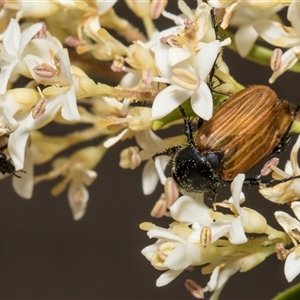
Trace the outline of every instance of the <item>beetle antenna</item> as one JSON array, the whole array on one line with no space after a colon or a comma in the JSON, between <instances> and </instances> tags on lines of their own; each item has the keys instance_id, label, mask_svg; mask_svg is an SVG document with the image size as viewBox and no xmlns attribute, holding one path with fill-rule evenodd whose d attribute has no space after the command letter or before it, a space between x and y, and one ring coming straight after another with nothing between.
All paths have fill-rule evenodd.
<instances>
[{"instance_id":1,"label":"beetle antenna","mask_svg":"<svg viewBox=\"0 0 300 300\"><path fill-rule=\"evenodd\" d=\"M183 117L185 128L185 133L187 137L188 144L190 144L194 145L193 133L191 123L188 119L186 115L183 107L181 106L179 106L179 109Z\"/></svg>"},{"instance_id":2,"label":"beetle antenna","mask_svg":"<svg viewBox=\"0 0 300 300\"><path fill-rule=\"evenodd\" d=\"M264 185L267 187L277 184L283 183L287 182L291 180L298 179L300 178L300 175L296 175L298 176L293 176L279 180L274 179L268 180L260 180L260 177L250 178L246 178L244 182L244 184L249 186L252 185Z\"/></svg>"}]
</instances>

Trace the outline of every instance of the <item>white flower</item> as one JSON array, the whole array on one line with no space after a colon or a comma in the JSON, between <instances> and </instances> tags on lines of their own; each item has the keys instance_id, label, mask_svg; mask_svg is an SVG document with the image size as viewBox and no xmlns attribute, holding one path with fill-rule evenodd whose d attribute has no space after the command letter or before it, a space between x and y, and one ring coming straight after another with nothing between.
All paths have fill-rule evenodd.
<instances>
[{"instance_id":1,"label":"white flower","mask_svg":"<svg viewBox=\"0 0 300 300\"><path fill-rule=\"evenodd\" d=\"M240 260L234 260L225 264L221 265L221 264L215 268L212 274L208 283L207 284L207 290L213 293L210 299L218 299L221 292L230 277L239 271L241 266L240 265Z\"/></svg>"},{"instance_id":2,"label":"white flower","mask_svg":"<svg viewBox=\"0 0 300 300\"><path fill-rule=\"evenodd\" d=\"M288 214L284 212L280 211L275 212L275 216L280 225L282 226L285 231L290 237L294 243L295 247L290 250L285 262L284 272L287 279L290 283L296 276L298 276L300 272L300 248L299 244L300 238L300 201L295 202L291 203L291 207L297 218L297 219L292 217Z\"/></svg>"},{"instance_id":3,"label":"white flower","mask_svg":"<svg viewBox=\"0 0 300 300\"><path fill-rule=\"evenodd\" d=\"M78 220L82 218L85 213L89 196L86 186L90 186L97 177L97 173L93 170L103 157L107 149L101 144L98 146L92 146L81 149L77 151L68 158L62 157L55 159L53 163L53 170L48 173L41 175L35 176L35 183L45 180L51 180L60 176L64 176L63 180L53 187L51 191L52 195L56 196L63 192L69 184L68 191L68 199L74 220Z\"/></svg>"},{"instance_id":4,"label":"white flower","mask_svg":"<svg viewBox=\"0 0 300 300\"><path fill-rule=\"evenodd\" d=\"M206 82L209 74L218 55L220 47L220 42L217 40L209 43L202 48L200 52L196 55L193 68L187 64L182 67L174 68L172 73L171 82L172 84L160 92L155 98L152 109L152 119L160 119L168 114L188 99L191 98L191 106L196 114L205 120L207 120L211 118L213 110L213 101L211 92Z\"/></svg>"},{"instance_id":5,"label":"white flower","mask_svg":"<svg viewBox=\"0 0 300 300\"><path fill-rule=\"evenodd\" d=\"M300 199L300 178L294 178L285 182L279 183L272 187L268 187L260 186L259 192L267 199L273 202L281 204L294 201ZM287 162L285 172L276 167L271 167L274 171L274 175L276 175L276 179L281 179L288 178L292 176L300 176L300 169L298 161L298 153L300 146L300 135L296 142L291 151L290 161Z\"/></svg>"},{"instance_id":6,"label":"white flower","mask_svg":"<svg viewBox=\"0 0 300 300\"><path fill-rule=\"evenodd\" d=\"M222 20L220 27L224 29L226 29L233 14L237 9L244 7L247 9L251 9L252 8L262 10L271 9L275 7L277 5L282 3L282 1L272 0L265 1L249 0L238 1L222 0L209 0L208 2L211 6L219 9L221 8L225 8L225 13Z\"/></svg>"},{"instance_id":7,"label":"white flower","mask_svg":"<svg viewBox=\"0 0 300 300\"><path fill-rule=\"evenodd\" d=\"M66 49L64 49L59 51L56 55L57 60L60 66L60 73L66 82L71 85L64 87L53 87L55 94L46 100L46 105L43 113L36 119L32 114L32 110L22 111L12 119L7 113L7 120L9 118L15 129L10 136L8 143L8 149L17 171L23 168L25 149L30 132L41 128L53 120L60 109L63 118L67 120L74 121L79 120L79 114L77 108L76 98L74 88L72 85L72 80L68 56Z\"/></svg>"},{"instance_id":8,"label":"white flower","mask_svg":"<svg viewBox=\"0 0 300 300\"><path fill-rule=\"evenodd\" d=\"M255 29L261 37L269 43L277 47L290 48L282 55L281 60L280 68L276 71L273 74L269 81L272 84L276 79L279 76L294 65L298 60L300 56L300 24L299 20L300 8L300 1L293 0L288 7L288 11L287 18L291 23L291 27L285 26L278 22L269 20L258 20L253 23Z\"/></svg>"},{"instance_id":9,"label":"white flower","mask_svg":"<svg viewBox=\"0 0 300 300\"><path fill-rule=\"evenodd\" d=\"M14 189L15 192L21 197L25 199L30 199L32 196L33 191L34 187L34 169L33 156L31 151L29 147L25 148L25 153L24 166L22 170L24 172L19 172L20 177L12 176L12 185Z\"/></svg>"},{"instance_id":10,"label":"white flower","mask_svg":"<svg viewBox=\"0 0 300 300\"><path fill-rule=\"evenodd\" d=\"M20 74L22 68L24 51L27 45L30 41L43 27L43 23L37 23L24 30L22 34L17 20L11 19L8 27L4 34L3 39L1 52L0 57L1 64L0 81L0 94L4 94L7 89L7 85L12 76Z\"/></svg>"},{"instance_id":11,"label":"white flower","mask_svg":"<svg viewBox=\"0 0 300 300\"><path fill-rule=\"evenodd\" d=\"M135 137L138 145L141 149L138 153L140 161L146 161L142 174L142 185L143 191L145 195L150 195L155 189L159 180L160 180L162 184L165 184L166 176L164 175L164 171L168 163L169 163L170 157L162 155L155 158L154 161L152 157L156 154L182 142L183 138L181 137L173 137L165 139L162 139L155 134L152 130L146 129L135 133Z\"/></svg>"},{"instance_id":12,"label":"white flower","mask_svg":"<svg viewBox=\"0 0 300 300\"><path fill-rule=\"evenodd\" d=\"M189 219L189 223L193 225L194 232L190 235L188 239L194 242L199 241L203 227L208 226L210 227L211 235L211 243L213 243L221 237L226 236L232 244L241 244L247 242L247 238L244 231L244 225L247 229L248 213L245 209L240 207L240 201L244 199L244 195L241 191L245 175L240 173L233 181L231 185L233 196L224 206L229 208L236 214L234 215L224 214L216 212L216 213L206 207L203 202L198 203L190 197L184 196L178 199L170 209L171 214L174 219L183 222L187 222ZM202 209L197 206L201 205ZM219 205L223 206L221 202Z\"/></svg>"},{"instance_id":13,"label":"white flower","mask_svg":"<svg viewBox=\"0 0 300 300\"><path fill-rule=\"evenodd\" d=\"M210 10L211 12L211 7L202 1L198 1L198 6L194 11L183 1L178 1L178 8L182 11L183 15L178 16L164 11L163 14L166 18L172 19L177 26L173 28L169 28L156 35L153 40L148 43L153 44L155 40L165 43L168 47L166 62L172 66L184 60L188 60L191 56L195 54L207 43L216 39L215 32L212 24ZM155 55L156 55L159 49L154 49Z\"/></svg>"},{"instance_id":14,"label":"white flower","mask_svg":"<svg viewBox=\"0 0 300 300\"><path fill-rule=\"evenodd\" d=\"M260 263L268 256L274 252L274 244L286 236L268 226L262 216L252 210L240 207L240 202L244 199L241 189L244 179L244 174L239 174L232 183L232 199L218 204L224 207L229 206L235 215L224 215L220 212L215 212L204 204L203 194L199 194L194 199L188 196L181 196L170 208L170 216L176 221L171 224L169 230L147 223L140 224L141 229L148 230L149 238L158 238L157 242L143 249L142 253L151 263L154 268L165 272L157 279L156 286L164 286L173 280L189 266L202 266L202 274L212 274L209 282L203 291L214 292L212 299L217 299L219 294L230 277L237 272L246 272ZM266 233L269 235L259 238L247 239L244 232L253 233Z\"/></svg>"},{"instance_id":15,"label":"white flower","mask_svg":"<svg viewBox=\"0 0 300 300\"><path fill-rule=\"evenodd\" d=\"M253 26L254 21L261 19L268 19L272 17L276 13L284 7L282 5L278 5L268 9L263 10L258 8L252 7L242 7L237 9L230 20L230 25L234 26L238 28L235 34L235 41L237 49L239 53L242 57L246 57L252 48L259 35Z\"/></svg>"},{"instance_id":16,"label":"white flower","mask_svg":"<svg viewBox=\"0 0 300 300\"><path fill-rule=\"evenodd\" d=\"M142 254L148 259L155 268L162 270L167 270L157 279L156 286L164 286L173 280L188 267L204 264L216 257L218 251L215 246L211 244L206 248L201 247L197 244L191 243L186 240L186 238L192 230L188 227L179 223L174 223L169 230L155 226L147 232L150 238L157 238L158 240L156 243L147 247L142 250ZM145 226L145 223L140 226Z\"/></svg>"},{"instance_id":17,"label":"white flower","mask_svg":"<svg viewBox=\"0 0 300 300\"><path fill-rule=\"evenodd\" d=\"M61 106L61 112L62 116L65 120L74 121L78 121L80 118L79 113L77 108L77 104L74 84L72 79L70 62L67 49L61 49L56 53L54 57L54 66L52 62L52 67L55 73L54 76L47 78L41 76L34 71L35 67L44 65L45 61L36 56L31 55L27 55L24 59L30 71L33 78L38 82L52 86L48 87L43 90L43 94L56 96L57 95L61 96L62 101ZM49 67L51 66L46 63Z\"/></svg>"}]
</instances>

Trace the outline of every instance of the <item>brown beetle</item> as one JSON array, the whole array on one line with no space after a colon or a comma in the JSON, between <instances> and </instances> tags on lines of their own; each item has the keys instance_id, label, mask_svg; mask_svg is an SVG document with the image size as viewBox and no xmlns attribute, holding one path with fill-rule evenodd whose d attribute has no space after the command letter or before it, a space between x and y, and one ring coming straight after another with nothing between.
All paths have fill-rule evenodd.
<instances>
[{"instance_id":1,"label":"brown beetle","mask_svg":"<svg viewBox=\"0 0 300 300\"><path fill-rule=\"evenodd\" d=\"M171 168L172 176L180 187L187 192L205 192L215 190L220 184L219 178L225 181L232 181L238 173L244 173L277 148L280 144L282 139L288 132L293 118L289 103L285 100L279 101L275 92L266 86L259 85L246 88L231 97L218 107L213 116L210 120L204 122L196 134L194 139L190 124L186 117L183 109L181 109L184 118L186 133L189 145L174 147L156 155L166 154L172 156L171 163Z\"/></svg>"}]
</instances>

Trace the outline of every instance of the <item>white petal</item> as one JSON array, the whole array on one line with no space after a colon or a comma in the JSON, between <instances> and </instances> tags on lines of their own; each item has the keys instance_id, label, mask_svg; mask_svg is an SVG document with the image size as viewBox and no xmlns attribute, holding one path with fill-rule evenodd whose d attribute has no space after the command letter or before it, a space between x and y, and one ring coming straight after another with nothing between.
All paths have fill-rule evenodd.
<instances>
[{"instance_id":1,"label":"white petal","mask_svg":"<svg viewBox=\"0 0 300 300\"><path fill-rule=\"evenodd\" d=\"M193 243L198 243L200 241L201 229L201 228L198 229L193 231L188 237L187 241ZM193 224L197 224L199 223L195 223Z\"/></svg>"},{"instance_id":2,"label":"white petal","mask_svg":"<svg viewBox=\"0 0 300 300\"><path fill-rule=\"evenodd\" d=\"M134 87L138 85L141 77L141 74L130 73L126 73L122 78L120 82L120 86L125 87Z\"/></svg>"},{"instance_id":3,"label":"white petal","mask_svg":"<svg viewBox=\"0 0 300 300\"><path fill-rule=\"evenodd\" d=\"M245 25L240 27L237 31L235 35L235 41L237 49L241 57L245 57L248 55L254 44L259 35L258 34L251 24L247 24Z\"/></svg>"},{"instance_id":4,"label":"white petal","mask_svg":"<svg viewBox=\"0 0 300 300\"><path fill-rule=\"evenodd\" d=\"M175 270L177 271L171 270L169 270L165 272L157 279L156 284L157 287L161 287L166 285L172 281L181 274L184 270Z\"/></svg>"},{"instance_id":5,"label":"white petal","mask_svg":"<svg viewBox=\"0 0 300 300\"><path fill-rule=\"evenodd\" d=\"M164 173L165 170L170 160L170 157L166 156L160 156L155 158L155 164L156 168L160 181L161 184L164 185L165 185L166 179L167 179Z\"/></svg>"},{"instance_id":6,"label":"white petal","mask_svg":"<svg viewBox=\"0 0 300 300\"><path fill-rule=\"evenodd\" d=\"M232 275L239 271L240 267L240 263L239 260L237 260L230 262L223 267L219 271L218 268L216 274L213 274L216 272L214 271L211 277L210 281L207 285L209 289L209 291L214 291L214 292L210 299L218 299L219 295L226 283Z\"/></svg>"},{"instance_id":7,"label":"white petal","mask_svg":"<svg viewBox=\"0 0 300 300\"><path fill-rule=\"evenodd\" d=\"M299 33L289 26L287 30L283 27L281 23L269 20L258 20L253 23L254 27L261 37L269 43L275 46L282 47L291 47L299 45L300 41Z\"/></svg>"},{"instance_id":8,"label":"white petal","mask_svg":"<svg viewBox=\"0 0 300 300\"><path fill-rule=\"evenodd\" d=\"M73 121L77 121L80 120L80 116L78 111L76 98L74 86L71 86L69 91L64 95L64 99L61 112L62 116L65 120Z\"/></svg>"},{"instance_id":9,"label":"white petal","mask_svg":"<svg viewBox=\"0 0 300 300\"><path fill-rule=\"evenodd\" d=\"M191 99L191 105L195 113L200 117L205 120L209 120L212 116L213 110L213 101L211 92L207 85L203 80L200 84L200 85L196 91L192 94Z\"/></svg>"},{"instance_id":10,"label":"white petal","mask_svg":"<svg viewBox=\"0 0 300 300\"><path fill-rule=\"evenodd\" d=\"M276 211L274 214L276 219L286 232L287 232L291 229L297 228L300 229L300 223L297 219L292 217L288 214L282 211Z\"/></svg>"},{"instance_id":11,"label":"white petal","mask_svg":"<svg viewBox=\"0 0 300 300\"><path fill-rule=\"evenodd\" d=\"M300 5L299 1L292 1L289 6L287 16L288 20L290 21L293 28L297 30L300 35L300 17L299 19L300 11Z\"/></svg>"},{"instance_id":12,"label":"white petal","mask_svg":"<svg viewBox=\"0 0 300 300\"><path fill-rule=\"evenodd\" d=\"M240 215L239 217L235 218L232 223L229 232L229 239L232 244L242 244L248 241L244 231L242 221L242 219Z\"/></svg>"},{"instance_id":13,"label":"white petal","mask_svg":"<svg viewBox=\"0 0 300 300\"><path fill-rule=\"evenodd\" d=\"M285 262L284 271L287 281L290 282L299 274L300 270L300 256L297 256L295 252L296 251L292 251L288 256Z\"/></svg>"},{"instance_id":14,"label":"white petal","mask_svg":"<svg viewBox=\"0 0 300 300\"><path fill-rule=\"evenodd\" d=\"M20 172L21 179L15 176L12 176L12 185L16 193L21 197L25 199L30 199L32 196L34 185L33 173L34 173L33 157L31 154L29 149L26 149L25 159L23 171L25 172Z\"/></svg>"},{"instance_id":15,"label":"white petal","mask_svg":"<svg viewBox=\"0 0 300 300\"><path fill-rule=\"evenodd\" d=\"M186 243L184 244L176 244L176 246L174 250L170 253L164 263L165 266L172 270L181 270L185 269L189 266L193 265L197 262L200 257L200 252L198 247L191 243Z\"/></svg>"},{"instance_id":16,"label":"white petal","mask_svg":"<svg viewBox=\"0 0 300 300\"><path fill-rule=\"evenodd\" d=\"M5 94L7 90L7 84L11 75L12 72L18 62L17 58L16 60L10 63L5 69L1 68L2 69L0 75L0 94Z\"/></svg>"},{"instance_id":17,"label":"white petal","mask_svg":"<svg viewBox=\"0 0 300 300\"><path fill-rule=\"evenodd\" d=\"M299 52L300 48L300 47L294 47L286 51L282 54L281 59L280 66L278 70L274 72L269 80L269 83L274 83L276 79L286 71L292 67L298 60L296 53Z\"/></svg>"},{"instance_id":18,"label":"white petal","mask_svg":"<svg viewBox=\"0 0 300 300\"><path fill-rule=\"evenodd\" d=\"M157 135L151 130L149 129L145 129L147 130L138 131L135 135L135 136L138 146L142 148L143 149L150 149L154 151L158 151L165 148L164 143L165 143L164 140Z\"/></svg>"},{"instance_id":19,"label":"white petal","mask_svg":"<svg viewBox=\"0 0 300 300\"><path fill-rule=\"evenodd\" d=\"M218 222L219 221L215 222L214 222L209 225L211 227L212 237L211 243L213 243L221 237L225 236L229 231L231 227L232 222L228 221L224 221Z\"/></svg>"},{"instance_id":20,"label":"white petal","mask_svg":"<svg viewBox=\"0 0 300 300\"><path fill-rule=\"evenodd\" d=\"M10 21L10 22L4 34L3 40L3 44L4 50L10 54L17 56L17 52L19 48L20 44L21 33L19 24L18 23L15 19L11 18Z\"/></svg>"},{"instance_id":21,"label":"white petal","mask_svg":"<svg viewBox=\"0 0 300 300\"><path fill-rule=\"evenodd\" d=\"M154 161L152 160L148 160L143 169L142 176L142 186L143 192L145 195L149 195L153 193L157 185L159 178Z\"/></svg>"},{"instance_id":22,"label":"white petal","mask_svg":"<svg viewBox=\"0 0 300 300\"><path fill-rule=\"evenodd\" d=\"M24 163L24 159L25 149L29 135L29 133L26 129L25 131L23 125L22 127L18 127L17 130L12 133L8 141L8 150L10 154L12 160L14 164L16 170L20 170L23 169Z\"/></svg>"},{"instance_id":23,"label":"white petal","mask_svg":"<svg viewBox=\"0 0 300 300\"><path fill-rule=\"evenodd\" d=\"M212 210L207 207L202 201L197 201L192 198L188 196L182 196L170 207L170 211L172 218L178 221L191 224L191 223L196 222L200 223L200 225L205 225L209 224L213 222L213 219L209 216Z\"/></svg>"},{"instance_id":24,"label":"white petal","mask_svg":"<svg viewBox=\"0 0 300 300\"><path fill-rule=\"evenodd\" d=\"M148 234L149 238L153 238L162 239L162 240L172 242L187 243L185 240L168 230L163 230L159 229L155 228L157 229L152 229L147 232L147 236Z\"/></svg>"},{"instance_id":25,"label":"white petal","mask_svg":"<svg viewBox=\"0 0 300 300\"><path fill-rule=\"evenodd\" d=\"M288 214L284 212L280 211L276 211L274 214L276 219L285 231L287 233L288 233L294 244L295 245L299 244L298 243L298 242L294 237L292 234L292 230L297 229L299 232L300 228L300 223L297 219L292 217Z\"/></svg>"},{"instance_id":26,"label":"white petal","mask_svg":"<svg viewBox=\"0 0 300 300\"><path fill-rule=\"evenodd\" d=\"M298 153L300 146L300 136L298 136L297 140L293 147L291 151L291 161L295 174L296 175L300 175L300 170L298 162Z\"/></svg>"},{"instance_id":27,"label":"white petal","mask_svg":"<svg viewBox=\"0 0 300 300\"><path fill-rule=\"evenodd\" d=\"M215 290L217 286L219 274L220 272L221 266L217 266L213 271L210 278L209 282L207 284L208 289L210 292Z\"/></svg>"},{"instance_id":28,"label":"white petal","mask_svg":"<svg viewBox=\"0 0 300 300\"><path fill-rule=\"evenodd\" d=\"M294 213L298 219L299 221L300 219L300 203L299 201L295 201L291 203L291 207Z\"/></svg>"},{"instance_id":29,"label":"white petal","mask_svg":"<svg viewBox=\"0 0 300 300\"><path fill-rule=\"evenodd\" d=\"M158 94L155 99L153 104L152 111L152 119L154 120L159 119L167 115L180 105L190 97L192 93L191 91L187 90L181 88L176 85L170 85Z\"/></svg>"},{"instance_id":30,"label":"white petal","mask_svg":"<svg viewBox=\"0 0 300 300\"><path fill-rule=\"evenodd\" d=\"M300 179L296 178L285 182L284 183L280 183L272 187L260 189L259 192L267 199L273 202L281 204L287 203L292 201L299 200L300 198Z\"/></svg>"},{"instance_id":31,"label":"white petal","mask_svg":"<svg viewBox=\"0 0 300 300\"><path fill-rule=\"evenodd\" d=\"M42 29L43 25L43 23L41 22L39 23L33 24L33 25L26 29L24 31L21 36L20 42L19 43L18 56L20 56L24 50L24 49L26 46L35 35Z\"/></svg>"},{"instance_id":32,"label":"white petal","mask_svg":"<svg viewBox=\"0 0 300 300\"><path fill-rule=\"evenodd\" d=\"M191 53L188 48L185 47L181 48L176 47L172 47L169 49L168 56L168 61L170 66L173 66L182 61L188 59L191 55Z\"/></svg>"},{"instance_id":33,"label":"white petal","mask_svg":"<svg viewBox=\"0 0 300 300\"><path fill-rule=\"evenodd\" d=\"M250 8L249 6L245 6L247 7L242 7L235 11L230 20L230 25L237 27L240 27L248 23L248 24L251 23L258 18L261 14L259 9Z\"/></svg>"},{"instance_id":34,"label":"white petal","mask_svg":"<svg viewBox=\"0 0 300 300\"><path fill-rule=\"evenodd\" d=\"M220 42L217 40L211 42L204 46L196 56L195 59L195 63L194 67L196 71L199 75L199 78L204 81L210 72L217 57L219 50L220 46Z\"/></svg>"},{"instance_id":35,"label":"white petal","mask_svg":"<svg viewBox=\"0 0 300 300\"><path fill-rule=\"evenodd\" d=\"M245 179L245 174L238 174L234 179L231 184L231 189L233 201L233 204L236 209L241 216L242 212L240 205L240 201L243 183Z\"/></svg>"},{"instance_id":36,"label":"white petal","mask_svg":"<svg viewBox=\"0 0 300 300\"><path fill-rule=\"evenodd\" d=\"M109 148L115 144L120 140L128 133L129 129L126 129L124 130L116 136L114 136L110 138L107 139L103 144L105 148Z\"/></svg>"},{"instance_id":37,"label":"white petal","mask_svg":"<svg viewBox=\"0 0 300 300\"><path fill-rule=\"evenodd\" d=\"M12 97L8 94L6 97L7 101L5 102L7 102L3 109L3 117L5 122L12 132L18 128L19 124L19 122L14 118L15 114L23 108L21 104L15 102Z\"/></svg>"},{"instance_id":38,"label":"white petal","mask_svg":"<svg viewBox=\"0 0 300 300\"><path fill-rule=\"evenodd\" d=\"M145 256L148 261L152 261L151 260L153 256L156 252L158 247L161 243L156 243L152 244L142 249L141 253Z\"/></svg>"},{"instance_id":39,"label":"white petal","mask_svg":"<svg viewBox=\"0 0 300 300\"><path fill-rule=\"evenodd\" d=\"M155 52L154 50L155 56L155 64L161 76L167 78L171 78L172 74L172 69L169 64L169 58L168 60L169 51L170 47L162 44L161 43L157 43L157 44L155 47Z\"/></svg>"}]
</instances>

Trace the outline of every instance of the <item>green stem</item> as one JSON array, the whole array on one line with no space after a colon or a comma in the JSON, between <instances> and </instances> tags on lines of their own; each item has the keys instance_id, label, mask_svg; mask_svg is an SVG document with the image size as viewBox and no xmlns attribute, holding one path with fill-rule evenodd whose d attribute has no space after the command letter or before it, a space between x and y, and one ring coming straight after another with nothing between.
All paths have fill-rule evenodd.
<instances>
[{"instance_id":1,"label":"green stem","mask_svg":"<svg viewBox=\"0 0 300 300\"><path fill-rule=\"evenodd\" d=\"M274 300L291 300L300 299L300 285L299 283L295 285L278 294L277 296L272 299Z\"/></svg>"},{"instance_id":2,"label":"green stem","mask_svg":"<svg viewBox=\"0 0 300 300\"><path fill-rule=\"evenodd\" d=\"M255 44L246 58L247 59L258 64L266 66L270 66L270 59L273 51L265 47L261 46ZM222 34L226 37L230 37L232 41L228 48L236 52L237 52L236 43L235 45L234 38L234 34L229 31L225 30L220 33ZM289 69L289 71L294 71L292 72L300 73L300 62L298 61L294 66Z\"/></svg>"}]
</instances>

